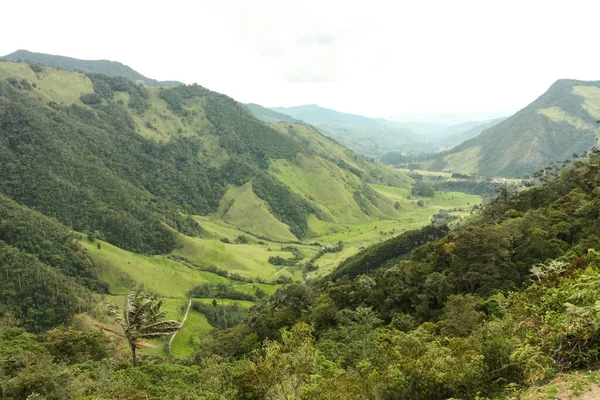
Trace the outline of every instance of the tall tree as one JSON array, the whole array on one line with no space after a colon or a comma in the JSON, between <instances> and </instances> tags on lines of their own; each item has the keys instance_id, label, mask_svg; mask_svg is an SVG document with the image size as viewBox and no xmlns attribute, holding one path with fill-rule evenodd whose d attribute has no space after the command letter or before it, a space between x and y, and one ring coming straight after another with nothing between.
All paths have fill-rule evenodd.
<instances>
[{"instance_id":1,"label":"tall tree","mask_svg":"<svg viewBox=\"0 0 600 400\"><path fill-rule=\"evenodd\" d=\"M173 320L164 320L167 312L161 310L163 302L154 295L145 291L143 285L137 285L131 289L126 297L122 315L118 308L109 303L107 305L109 313L122 328L125 334L121 336L127 339L132 352L132 363L135 368L137 366L136 351L138 347L144 347L146 344L139 339L151 339L172 334L181 327L181 322Z\"/></svg>"}]
</instances>

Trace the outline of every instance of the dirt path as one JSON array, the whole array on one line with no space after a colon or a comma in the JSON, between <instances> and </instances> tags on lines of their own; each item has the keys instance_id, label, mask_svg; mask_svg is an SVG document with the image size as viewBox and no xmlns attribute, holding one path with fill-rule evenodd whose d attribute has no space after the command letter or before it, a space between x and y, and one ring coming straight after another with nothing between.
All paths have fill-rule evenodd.
<instances>
[{"instance_id":1,"label":"dirt path","mask_svg":"<svg viewBox=\"0 0 600 400\"><path fill-rule=\"evenodd\" d=\"M190 297L188 301L188 304L183 318L179 329L173 333L167 345L167 349L168 355L172 357L172 343L178 332L182 329L185 322L187 318L189 310L191 306L192 302L192 298Z\"/></svg>"}]
</instances>

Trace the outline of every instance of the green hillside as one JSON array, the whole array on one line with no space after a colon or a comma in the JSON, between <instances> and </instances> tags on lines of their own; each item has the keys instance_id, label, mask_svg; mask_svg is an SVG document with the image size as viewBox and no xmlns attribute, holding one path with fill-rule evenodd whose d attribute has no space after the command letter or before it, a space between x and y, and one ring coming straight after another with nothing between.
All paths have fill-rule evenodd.
<instances>
[{"instance_id":1,"label":"green hillside","mask_svg":"<svg viewBox=\"0 0 600 400\"><path fill-rule=\"evenodd\" d=\"M520 177L531 173L552 163L574 158L573 154L580 155L589 150L595 145L600 132L596 122L600 117L600 82L594 82L570 80L559 80L550 87L546 93L508 119L484 131L478 136L436 157L431 169L489 176Z\"/></svg>"},{"instance_id":2,"label":"green hillside","mask_svg":"<svg viewBox=\"0 0 600 400\"><path fill-rule=\"evenodd\" d=\"M18 50L10 54L0 58L0 60L15 62L25 62L33 64L39 64L51 66L71 71L77 71L85 73L96 73L114 77L124 77L137 83L141 83L147 86L167 86L172 87L182 85L182 82L170 81L158 81L144 76L128 66L118 62L105 60L84 60L61 56L32 52L25 50Z\"/></svg>"},{"instance_id":3,"label":"green hillside","mask_svg":"<svg viewBox=\"0 0 600 400\"><path fill-rule=\"evenodd\" d=\"M28 257L38 257L36 279L57 280L70 297L61 300L66 307L31 325L30 330L68 322L76 303L95 292L121 296L133 283L143 283L155 293L185 302L188 291L201 283L241 286L239 290L252 296L257 289L272 295L272 284L304 279L305 265L311 262L322 276L364 246L383 239L368 225L378 225L400 233L407 225L408 210L394 205L405 198L413 181L403 173L356 154L307 125L283 123L270 126L254 118L245 107L230 98L196 85L171 88L144 87L124 78L69 71L46 65L0 61L0 194L32 216L29 225L42 224L42 218L51 217L56 231L64 231L67 244L88 261L71 264L67 256L57 249L54 236L25 235L23 240L43 243L52 249L31 251L14 243L15 237L0 237L7 244L6 252L14 252L15 265L26 265ZM318 243L337 245L341 231L347 246L339 253L320 254ZM36 308L19 310L17 303L9 307L19 317L45 312L44 303L37 303ZM425 207L411 223L426 224L436 209ZM28 286L11 293L10 302L32 289ZM402 199L382 192L381 188L402 190Z\"/></svg>"},{"instance_id":4,"label":"green hillside","mask_svg":"<svg viewBox=\"0 0 600 400\"><path fill-rule=\"evenodd\" d=\"M293 135L270 127L252 117L242 105L227 97L197 86L182 86L170 89L144 88L120 77L112 78L101 75L85 75L45 66L37 73L26 63L1 62L3 139L0 145L6 160L0 190L20 202L57 218L77 231L88 232L98 231L100 237L124 249L153 253L164 253L173 250L174 238L167 226L188 235L201 235L201 227L187 215L221 212L228 223L245 230L276 239L291 240L312 235L306 221L315 212L318 218L330 218L321 212L322 203L307 200L310 193L294 191L273 172L272 166L285 161L305 179L314 171L301 161L307 158L336 167L330 170L342 180L352 174L353 186L344 187L354 208L363 206L358 219L393 217L394 213L385 202L370 198L365 182L383 183L407 187L411 181L402 174L357 156L333 142L328 142L327 160L322 160L326 152L314 147L325 139L316 131L297 126L304 135ZM247 218L249 207L265 217ZM230 209L224 210L223 198L229 190L226 202L232 202ZM18 185L13 184L17 176L29 176ZM251 183L251 190L234 190ZM61 154L60 162L48 154Z\"/></svg>"}]
</instances>

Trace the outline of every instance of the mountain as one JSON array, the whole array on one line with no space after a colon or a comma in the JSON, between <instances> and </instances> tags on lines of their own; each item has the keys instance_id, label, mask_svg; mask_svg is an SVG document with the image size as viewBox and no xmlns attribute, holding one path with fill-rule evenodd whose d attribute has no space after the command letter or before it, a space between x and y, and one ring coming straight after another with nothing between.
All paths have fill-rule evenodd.
<instances>
[{"instance_id":1,"label":"mountain","mask_svg":"<svg viewBox=\"0 0 600 400\"><path fill-rule=\"evenodd\" d=\"M267 115L263 107L254 107L250 109L256 117L267 122L288 121L290 117L312 125L324 134L357 152L365 156L377 158L385 153L387 149L401 146L411 149L415 146L419 146L413 138L414 134L411 130L399 124L387 120L370 118L354 114L345 113L321 107L315 104L292 107L276 107L270 109L278 114Z\"/></svg>"},{"instance_id":2,"label":"mountain","mask_svg":"<svg viewBox=\"0 0 600 400\"><path fill-rule=\"evenodd\" d=\"M594 146L600 133L596 122L600 117L600 81L558 80L546 92L533 102L509 118L485 130L478 136L465 142L451 150L440 154L432 165L431 169L489 176L520 177L531 173L549 164L573 158L573 154L580 154L589 150Z\"/></svg>"},{"instance_id":3,"label":"mountain","mask_svg":"<svg viewBox=\"0 0 600 400\"><path fill-rule=\"evenodd\" d=\"M441 135L440 134L439 144L441 148L451 149L470 139L475 137L485 130L501 122L507 118L503 117L487 121L474 121L447 127Z\"/></svg>"},{"instance_id":4,"label":"mountain","mask_svg":"<svg viewBox=\"0 0 600 400\"><path fill-rule=\"evenodd\" d=\"M141 83L147 86L158 86L173 87L182 85L182 82L172 81L158 81L144 76L128 66L118 62L105 60L84 60L61 56L32 52L25 50L18 50L10 54L0 58L0 60L15 62L23 62L46 65L72 71L77 71L85 73L95 73L102 74L113 77L124 77L137 83Z\"/></svg>"},{"instance_id":5,"label":"mountain","mask_svg":"<svg viewBox=\"0 0 600 400\"><path fill-rule=\"evenodd\" d=\"M303 123L302 121L294 118L290 116L259 105L252 103L244 104L253 115L257 118L265 122L270 123L286 122L293 123Z\"/></svg>"},{"instance_id":6,"label":"mountain","mask_svg":"<svg viewBox=\"0 0 600 400\"><path fill-rule=\"evenodd\" d=\"M133 282L145 281L156 273L156 281L146 282L152 291L186 299L190 289L204 282L248 286L250 300L257 288L273 293L277 279L302 279L304 263L312 263L325 254L312 242L326 235L363 229L368 236L344 247L344 258L357 251L363 242L380 240L372 226L367 230L365 224L395 225L404 213L400 203L416 207L408 201L384 194L386 189L409 193L413 180L400 172L352 152L306 124L283 122L269 125L253 117L245 106L226 96L196 85L167 88L139 85L123 77L70 71L46 65L0 61L0 272L3 277L0 287L0 314L10 310L26 329L36 331L67 323L77 310L86 311L93 305L92 293L123 294ZM421 225L428 223L429 210L424 207ZM163 285L167 276L174 278L173 289ZM342 239L324 239L336 243Z\"/></svg>"},{"instance_id":7,"label":"mountain","mask_svg":"<svg viewBox=\"0 0 600 400\"><path fill-rule=\"evenodd\" d=\"M359 222L394 216L393 203L369 188L367 182L406 186L412 181L400 173L356 155L304 125L269 126L254 118L245 107L228 97L196 85L162 89L139 86L124 78L93 74L85 75L49 67L36 72L29 64L0 62L0 76L3 96L0 111L3 135L0 145L3 173L0 182L0 191L21 203L55 217L79 231L101 231L109 242L129 250L153 253L169 252L174 246L169 229L197 235L201 229L186 214L206 214L221 211L224 217L234 212L239 203L228 193L236 187L247 187L246 196L266 212L263 221L255 221L254 233L272 237L276 235L292 240L310 235L307 217L312 214L321 219L336 222ZM319 191L338 191L338 203L345 200L346 206L340 209ZM267 219L280 228L263 231L257 225ZM302 190L304 178L310 182L311 195ZM296 176L293 184L284 182L289 175ZM231 203L226 206L221 203L225 197ZM317 182L312 174L323 174ZM324 142L322 146L314 146L313 142Z\"/></svg>"}]
</instances>

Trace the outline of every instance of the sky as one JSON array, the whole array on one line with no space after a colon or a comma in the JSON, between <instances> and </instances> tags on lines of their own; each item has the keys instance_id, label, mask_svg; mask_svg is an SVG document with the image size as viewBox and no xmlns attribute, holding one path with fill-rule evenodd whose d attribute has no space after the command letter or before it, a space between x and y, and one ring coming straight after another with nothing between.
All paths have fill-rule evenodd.
<instances>
[{"instance_id":1,"label":"sky","mask_svg":"<svg viewBox=\"0 0 600 400\"><path fill-rule=\"evenodd\" d=\"M196 83L244 102L252 102L271 107L316 104L341 111L375 117L436 122L479 120L511 114L537 98L558 78L600 80L600 1L512 1L344 0L224 0L170 1L105 0L97 2L57 0L47 1L1 0L0 55L20 49L87 59L107 59L122 62L151 78Z\"/></svg>"}]
</instances>

